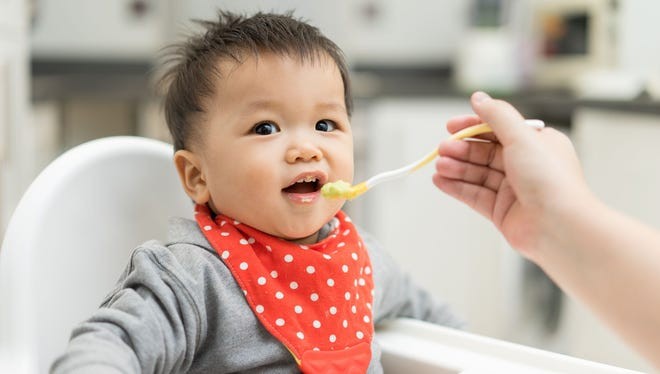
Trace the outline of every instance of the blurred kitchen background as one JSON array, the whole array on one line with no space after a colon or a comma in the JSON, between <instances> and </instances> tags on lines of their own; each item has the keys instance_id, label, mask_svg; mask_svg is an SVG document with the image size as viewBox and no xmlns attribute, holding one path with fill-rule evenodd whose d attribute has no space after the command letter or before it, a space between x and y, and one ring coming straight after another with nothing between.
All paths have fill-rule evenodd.
<instances>
[{"instance_id":1,"label":"blurred kitchen background","mask_svg":"<svg viewBox=\"0 0 660 374\"><path fill-rule=\"evenodd\" d=\"M356 179L414 161L446 138L445 121L455 115L469 113L468 96L476 88L512 102L529 118L538 118L570 135L581 157L588 182L605 202L660 229L660 91L660 2L653 0L472 0L341 0L329 1L291 0L252 1L154 0L0 0L0 239L19 197L42 168L67 149L94 138L127 134L169 140L157 93L151 87L160 49L194 30L190 18L213 19L217 8L243 12L295 10L295 14L310 21L343 48L351 66L355 97ZM488 222L467 208L436 191L431 182L432 166L408 178L382 186L345 207L359 224L376 235L409 273L438 297L447 301L469 321L468 331L632 369L651 371L650 367L578 304L565 297L542 272L512 251Z\"/></svg>"}]
</instances>

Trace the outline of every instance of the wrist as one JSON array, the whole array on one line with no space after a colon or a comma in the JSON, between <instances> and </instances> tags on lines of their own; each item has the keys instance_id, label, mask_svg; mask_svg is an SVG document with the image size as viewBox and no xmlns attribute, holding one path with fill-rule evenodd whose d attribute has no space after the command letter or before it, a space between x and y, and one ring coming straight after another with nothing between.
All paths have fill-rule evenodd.
<instances>
[{"instance_id":1,"label":"wrist","mask_svg":"<svg viewBox=\"0 0 660 374\"><path fill-rule=\"evenodd\" d=\"M607 213L607 208L589 189L580 194L573 195L569 198L564 197L559 201L548 201L542 209L541 218L539 222L539 236L534 250L530 252L530 259L543 267L544 263L551 261L553 257L557 255L565 257L561 252L571 251L584 240L585 226L590 224L596 217L601 217Z\"/></svg>"}]
</instances>

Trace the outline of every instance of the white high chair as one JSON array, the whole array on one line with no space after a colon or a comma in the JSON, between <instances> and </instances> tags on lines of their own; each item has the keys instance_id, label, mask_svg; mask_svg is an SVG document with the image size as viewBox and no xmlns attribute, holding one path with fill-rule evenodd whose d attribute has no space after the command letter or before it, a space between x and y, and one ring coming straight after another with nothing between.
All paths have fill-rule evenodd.
<instances>
[{"instance_id":1,"label":"white high chair","mask_svg":"<svg viewBox=\"0 0 660 374\"><path fill-rule=\"evenodd\" d=\"M0 373L45 373L55 357L64 351L73 326L91 315L102 299L111 289L127 262L130 251L140 243L153 238L165 240L168 216L192 217L192 203L182 191L172 163L172 147L166 143L139 137L112 137L89 142L68 151L53 162L36 178L19 203L10 221L0 252ZM383 364L387 373L497 373L501 372L548 373L632 373L630 371L441 327L418 321L400 319L379 327L376 337L383 349Z\"/></svg>"},{"instance_id":2,"label":"white high chair","mask_svg":"<svg viewBox=\"0 0 660 374\"><path fill-rule=\"evenodd\" d=\"M192 203L182 190L172 161L173 153L171 145L159 141L137 137L111 137L88 142L64 153L43 170L24 194L10 220L0 252L0 373L46 373L53 359L64 351L73 326L90 316L113 286L127 263L130 250L148 239L165 240L168 216L192 217Z\"/></svg>"}]
</instances>

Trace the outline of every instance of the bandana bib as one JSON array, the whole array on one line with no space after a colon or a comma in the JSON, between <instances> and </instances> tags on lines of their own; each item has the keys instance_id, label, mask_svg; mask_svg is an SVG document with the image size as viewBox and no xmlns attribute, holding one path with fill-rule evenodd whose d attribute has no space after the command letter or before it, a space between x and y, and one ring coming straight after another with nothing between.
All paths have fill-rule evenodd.
<instances>
[{"instance_id":1,"label":"bandana bib","mask_svg":"<svg viewBox=\"0 0 660 374\"><path fill-rule=\"evenodd\" d=\"M371 343L374 332L372 317L373 289L372 268L364 245L349 217L340 211L333 220L334 228L328 236L318 243L307 245L296 244L267 234L222 215L212 216L207 206L197 205L195 209L195 217L200 228L242 289L250 307L265 328L290 350L303 373L365 373L371 360Z\"/></svg>"}]
</instances>

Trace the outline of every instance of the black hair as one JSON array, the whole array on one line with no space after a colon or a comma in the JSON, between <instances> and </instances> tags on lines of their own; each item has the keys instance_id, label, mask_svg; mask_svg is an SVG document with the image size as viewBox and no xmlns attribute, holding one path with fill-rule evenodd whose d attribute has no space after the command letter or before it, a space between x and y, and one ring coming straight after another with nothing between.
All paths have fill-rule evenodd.
<instances>
[{"instance_id":1,"label":"black hair","mask_svg":"<svg viewBox=\"0 0 660 374\"><path fill-rule=\"evenodd\" d=\"M247 54L251 53L257 56L261 53L268 52L310 60L326 55L334 61L340 72L344 87L345 106L349 117L352 110L352 102L348 69L343 53L337 45L321 33L319 29L299 19L294 18L291 12L285 14L263 13L259 12L250 17L220 10L216 21L194 21L203 27L203 33L191 37L185 42L171 46L164 62L166 70L159 82L166 87L164 107L166 121L173 140L175 150L185 149L195 132L194 123L205 113L204 100L213 96L215 77L223 77L218 62L226 58L241 63Z\"/></svg>"}]
</instances>

